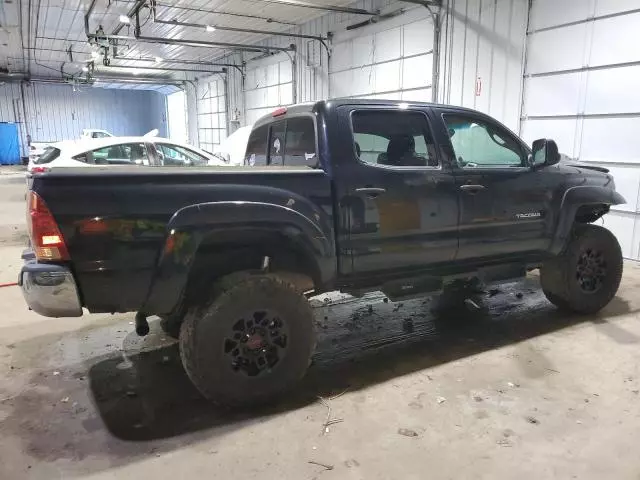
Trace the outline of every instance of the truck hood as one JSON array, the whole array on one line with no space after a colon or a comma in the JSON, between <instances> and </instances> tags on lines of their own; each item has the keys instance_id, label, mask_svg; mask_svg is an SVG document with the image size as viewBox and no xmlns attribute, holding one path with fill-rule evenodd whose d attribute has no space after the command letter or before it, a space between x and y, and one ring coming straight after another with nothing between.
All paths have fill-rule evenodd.
<instances>
[{"instance_id":1,"label":"truck hood","mask_svg":"<svg viewBox=\"0 0 640 480\"><path fill-rule=\"evenodd\" d=\"M608 173L609 171L607 168L573 159L564 154L561 154L560 163L561 165L575 167L604 173Z\"/></svg>"}]
</instances>

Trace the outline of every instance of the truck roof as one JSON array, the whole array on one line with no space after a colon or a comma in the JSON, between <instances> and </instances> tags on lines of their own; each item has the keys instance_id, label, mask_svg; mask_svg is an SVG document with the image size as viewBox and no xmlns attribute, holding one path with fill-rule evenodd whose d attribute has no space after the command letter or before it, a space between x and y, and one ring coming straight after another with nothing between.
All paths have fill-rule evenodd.
<instances>
[{"instance_id":1,"label":"truck roof","mask_svg":"<svg viewBox=\"0 0 640 480\"><path fill-rule=\"evenodd\" d=\"M268 114L262 117L254 124L254 128L258 127L289 116L315 112L327 112L337 107L345 105L369 105L395 107L403 106L417 107L444 106L462 111L472 112L476 112L475 110L463 107L425 102L378 99L354 98L339 98L314 102L302 103L275 109L273 113Z\"/></svg>"}]
</instances>

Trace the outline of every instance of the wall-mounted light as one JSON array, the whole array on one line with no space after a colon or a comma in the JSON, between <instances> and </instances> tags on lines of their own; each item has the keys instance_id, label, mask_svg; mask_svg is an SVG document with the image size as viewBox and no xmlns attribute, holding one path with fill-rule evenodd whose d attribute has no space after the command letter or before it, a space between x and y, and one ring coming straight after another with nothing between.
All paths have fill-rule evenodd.
<instances>
[{"instance_id":1,"label":"wall-mounted light","mask_svg":"<svg viewBox=\"0 0 640 480\"><path fill-rule=\"evenodd\" d=\"M215 27L210 25L206 25L206 27L205 28L207 32L215 32L216 30L216 28Z\"/></svg>"},{"instance_id":2,"label":"wall-mounted light","mask_svg":"<svg viewBox=\"0 0 640 480\"><path fill-rule=\"evenodd\" d=\"M119 17L119 21L124 24L129 24L131 23L131 19L126 15L120 15Z\"/></svg>"}]
</instances>

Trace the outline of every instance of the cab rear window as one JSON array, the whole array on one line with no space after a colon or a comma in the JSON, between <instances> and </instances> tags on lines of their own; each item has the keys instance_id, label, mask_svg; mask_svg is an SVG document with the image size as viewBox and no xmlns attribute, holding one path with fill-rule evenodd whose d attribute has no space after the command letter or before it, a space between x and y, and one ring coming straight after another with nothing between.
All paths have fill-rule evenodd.
<instances>
[{"instance_id":1,"label":"cab rear window","mask_svg":"<svg viewBox=\"0 0 640 480\"><path fill-rule=\"evenodd\" d=\"M307 166L315 168L319 166L316 146L315 122L311 117L294 117L284 120L278 121L259 127L252 132L248 141L244 164L250 166Z\"/></svg>"}]
</instances>

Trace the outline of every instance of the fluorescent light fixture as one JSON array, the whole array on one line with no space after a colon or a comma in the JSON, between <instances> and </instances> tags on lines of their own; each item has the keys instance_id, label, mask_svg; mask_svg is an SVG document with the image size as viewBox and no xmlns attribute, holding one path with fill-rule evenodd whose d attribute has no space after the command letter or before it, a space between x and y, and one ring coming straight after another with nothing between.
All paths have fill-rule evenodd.
<instances>
[{"instance_id":1,"label":"fluorescent light fixture","mask_svg":"<svg viewBox=\"0 0 640 480\"><path fill-rule=\"evenodd\" d=\"M89 70L89 69L86 65L82 67L82 71L84 72L88 72Z\"/></svg>"},{"instance_id":2,"label":"fluorescent light fixture","mask_svg":"<svg viewBox=\"0 0 640 480\"><path fill-rule=\"evenodd\" d=\"M157 56L156 56L154 60L155 60L156 63L160 63L164 60L161 57Z\"/></svg>"},{"instance_id":3,"label":"fluorescent light fixture","mask_svg":"<svg viewBox=\"0 0 640 480\"><path fill-rule=\"evenodd\" d=\"M122 23L126 24L130 24L131 20L127 15L120 15L119 17L119 21Z\"/></svg>"},{"instance_id":4,"label":"fluorescent light fixture","mask_svg":"<svg viewBox=\"0 0 640 480\"><path fill-rule=\"evenodd\" d=\"M215 27L210 25L206 25L205 29L206 29L207 32L212 32L216 31L216 28Z\"/></svg>"}]
</instances>

